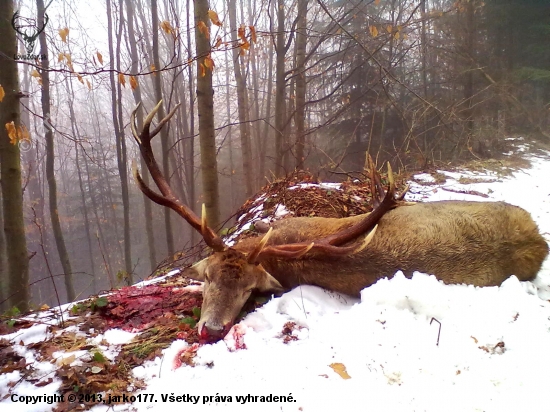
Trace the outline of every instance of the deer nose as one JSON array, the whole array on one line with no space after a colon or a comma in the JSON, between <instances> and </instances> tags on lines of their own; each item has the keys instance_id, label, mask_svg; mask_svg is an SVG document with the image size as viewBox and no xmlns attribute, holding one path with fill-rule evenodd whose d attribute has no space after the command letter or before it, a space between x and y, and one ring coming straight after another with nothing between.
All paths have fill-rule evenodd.
<instances>
[{"instance_id":1,"label":"deer nose","mask_svg":"<svg viewBox=\"0 0 550 412\"><path fill-rule=\"evenodd\" d=\"M217 324L206 324L205 322L199 330L199 339L200 343L213 343L223 339L228 332L232 326L232 324L223 325Z\"/></svg>"}]
</instances>

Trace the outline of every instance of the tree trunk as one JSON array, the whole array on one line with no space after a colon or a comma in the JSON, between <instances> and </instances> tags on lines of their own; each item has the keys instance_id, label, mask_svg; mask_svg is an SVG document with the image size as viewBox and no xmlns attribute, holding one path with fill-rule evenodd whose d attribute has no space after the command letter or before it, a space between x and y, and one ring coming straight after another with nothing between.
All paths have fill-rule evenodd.
<instances>
[{"instance_id":1,"label":"tree trunk","mask_svg":"<svg viewBox=\"0 0 550 412\"><path fill-rule=\"evenodd\" d=\"M149 255L150 269L152 273L155 269L157 263L156 258L156 251L154 239L152 205L152 201L142 193L144 203L145 225ZM134 28L134 13L133 2L130 0L125 0L127 11L127 18L129 43L132 63L131 66L131 73L135 75L139 72L139 58L136 45L136 38ZM140 156L141 174L144 183L149 187L149 173L142 156ZM140 105L136 113L138 130L141 130L143 125L143 105ZM132 91L136 105L142 102L141 89L139 86Z\"/></svg>"},{"instance_id":2,"label":"tree trunk","mask_svg":"<svg viewBox=\"0 0 550 412\"><path fill-rule=\"evenodd\" d=\"M246 96L246 90L245 81L241 70L239 58L240 49L235 47L232 51L233 59L233 65L237 88L237 101L238 105L240 136L243 167L243 176L245 183L245 195L248 199L252 194L252 182L253 172L251 164L251 156L250 129L247 117ZM236 6L236 0L228 0L228 10L230 23L231 39L235 45L237 41Z\"/></svg>"},{"instance_id":3,"label":"tree trunk","mask_svg":"<svg viewBox=\"0 0 550 412\"><path fill-rule=\"evenodd\" d=\"M111 6L111 0L106 1L108 29L109 62L110 71L109 75L111 90L111 98L112 102L111 107L115 137L116 141L117 163L121 185L123 209L124 255L126 282L132 284L131 240L130 233L129 208L129 196L127 171L126 148L120 120L120 113L117 113L117 108L120 108L120 95L121 97L120 83L115 82L115 59L116 61L116 69L120 70L120 45L121 35L120 30L117 36L117 45L116 58L113 46L113 29Z\"/></svg>"},{"instance_id":4,"label":"tree trunk","mask_svg":"<svg viewBox=\"0 0 550 412\"><path fill-rule=\"evenodd\" d=\"M276 90L275 113L275 176L280 177L283 173L283 158L286 148L283 147L284 141L286 121L285 117L286 109L286 97L285 92L286 88L285 75L285 58L286 54L285 39L285 19L284 0L277 0L277 8L278 24L276 42Z\"/></svg>"},{"instance_id":5,"label":"tree trunk","mask_svg":"<svg viewBox=\"0 0 550 412\"><path fill-rule=\"evenodd\" d=\"M157 4L157 0L151 0L152 26L153 48L153 61L156 69L160 70L159 44L158 40L159 24ZM170 181L169 158L168 149L169 151L168 130L168 125L161 129L160 133L161 143L163 173L168 183ZM167 247L169 256L173 257L175 253L174 239L170 220L170 209L166 207L164 211ZM162 99L161 72L158 72L153 78L156 103ZM164 105L161 105L158 111L158 117L159 121L165 117Z\"/></svg>"},{"instance_id":6,"label":"tree trunk","mask_svg":"<svg viewBox=\"0 0 550 412\"><path fill-rule=\"evenodd\" d=\"M210 45L209 36L211 23L207 13L209 9L208 0L194 0L195 30L195 37L197 60L197 95L201 157L201 169L204 197L208 223L214 230L218 228L220 220L218 182L217 157L214 124L213 101L212 72L205 64L205 59L210 57ZM201 31L201 27L205 27L208 32L208 36Z\"/></svg>"},{"instance_id":7,"label":"tree trunk","mask_svg":"<svg viewBox=\"0 0 550 412\"><path fill-rule=\"evenodd\" d=\"M298 0L298 20L296 38L296 68L295 72L296 80L296 111L295 115L296 135L296 169L303 169L304 165L305 155L304 151L305 145L305 112L306 90L306 82L305 63L307 36L306 32L308 0Z\"/></svg>"},{"instance_id":8,"label":"tree trunk","mask_svg":"<svg viewBox=\"0 0 550 412\"><path fill-rule=\"evenodd\" d=\"M46 32L43 30L39 37L41 49L40 54L46 56L41 62L42 70L40 74L42 82L42 90L41 99L44 124L46 147L46 177L48 182L50 215L54 237L59 256L64 273L65 286L67 294L68 301L73 301L75 298L72 269L62 230L58 212L57 191L57 186L54 167L55 163L53 131L49 123L50 115L50 96L49 71L49 60L46 39ZM37 0L38 20L39 27L43 27L45 10L43 0Z\"/></svg>"},{"instance_id":9,"label":"tree trunk","mask_svg":"<svg viewBox=\"0 0 550 412\"><path fill-rule=\"evenodd\" d=\"M75 138L74 144L75 148L75 159L79 186L82 206L82 210L84 215L84 223L88 249L90 264L90 268L92 276L92 293L97 293L98 291L96 281L96 277L93 251L91 234L89 220L88 206L87 205L85 191L80 164L79 153L79 141L81 141L80 131L78 127L76 117L74 111L74 91L70 87L68 78L66 78L66 89L69 100L69 111L71 123L71 128L73 135Z\"/></svg>"},{"instance_id":10,"label":"tree trunk","mask_svg":"<svg viewBox=\"0 0 550 412\"><path fill-rule=\"evenodd\" d=\"M5 312L8 308L7 298L6 294L8 290L8 263L6 257L6 245L4 231L3 213L2 200L2 190L0 190L0 313Z\"/></svg>"},{"instance_id":11,"label":"tree trunk","mask_svg":"<svg viewBox=\"0 0 550 412\"><path fill-rule=\"evenodd\" d=\"M274 47L273 40L269 42L268 59L267 90L267 94L265 110L264 125L260 148L259 167L259 176L264 179L266 166L266 154L267 150L270 140L269 138L272 133L271 106L272 101L273 79L273 69ZM272 11L269 16L274 16L275 3L271 2ZM272 18L270 18L270 32L274 31Z\"/></svg>"},{"instance_id":12,"label":"tree trunk","mask_svg":"<svg viewBox=\"0 0 550 412\"><path fill-rule=\"evenodd\" d=\"M186 166L186 182L189 192L189 196L190 208L196 212L195 175L195 136L195 98L193 64L188 64L189 92L189 127L190 133L187 142L186 158L185 162ZM187 0L186 5L187 5L186 20L188 29L187 34L187 55L188 61L192 61L192 49L190 24L191 12L191 1ZM197 232L193 230L192 232L191 241L194 246L197 236Z\"/></svg>"}]
</instances>

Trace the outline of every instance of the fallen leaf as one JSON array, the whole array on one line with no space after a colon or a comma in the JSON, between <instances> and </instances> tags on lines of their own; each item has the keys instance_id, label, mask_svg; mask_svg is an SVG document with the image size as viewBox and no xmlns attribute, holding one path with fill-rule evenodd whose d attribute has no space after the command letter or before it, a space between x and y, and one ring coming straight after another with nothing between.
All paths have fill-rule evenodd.
<instances>
[{"instance_id":1,"label":"fallen leaf","mask_svg":"<svg viewBox=\"0 0 550 412\"><path fill-rule=\"evenodd\" d=\"M345 365L341 363L333 363L329 365L342 379L351 379L351 376L347 373Z\"/></svg>"}]
</instances>

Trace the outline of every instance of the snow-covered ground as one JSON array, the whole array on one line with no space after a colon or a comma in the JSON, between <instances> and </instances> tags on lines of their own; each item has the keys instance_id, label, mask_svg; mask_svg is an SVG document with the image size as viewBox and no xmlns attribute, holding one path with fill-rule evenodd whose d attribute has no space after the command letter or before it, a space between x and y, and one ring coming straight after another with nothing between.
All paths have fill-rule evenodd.
<instances>
[{"instance_id":1,"label":"snow-covered ground","mask_svg":"<svg viewBox=\"0 0 550 412\"><path fill-rule=\"evenodd\" d=\"M196 366L174 367L176 358L187 346L186 342L176 340L159 358L134 369L134 374L147 382L147 388L135 394L142 397L129 404L113 406L100 404L92 411L179 411L183 410L270 411L550 411L546 390L550 379L550 264L548 258L535 282L521 283L513 276L500 287L477 288L464 285L444 285L431 276L416 273L411 280L399 274L390 280L382 280L362 292L361 299L353 299L310 286L303 286L272 300L244 319L224 341L200 347L194 360ZM412 185L409 200L421 198L425 201L447 199L490 201L501 200L523 207L531 213L546 239L550 241L550 159L531 155L532 169L517 171L511 178L500 178L492 174L455 173L443 172L448 178L444 186L453 192L434 186ZM52 395L60 386L58 379L41 388L19 380L18 370L0 376L0 400L8 394L27 395ZM35 355L25 346L45 337L46 325L37 325L10 336L0 336L13 342L13 348L31 363ZM42 400L34 405L14 401L9 396L0 402L0 411L51 411L54 406ZM132 334L113 330L94 338L95 343L105 339L109 344L105 354L116 353L117 345L132 339ZM490 182L464 185L457 182L461 175ZM460 191L474 191L487 194L490 198L456 193ZM54 368L53 363L41 365L45 377ZM245 342L233 339L242 334ZM417 180L430 180L426 175Z\"/></svg>"}]
</instances>

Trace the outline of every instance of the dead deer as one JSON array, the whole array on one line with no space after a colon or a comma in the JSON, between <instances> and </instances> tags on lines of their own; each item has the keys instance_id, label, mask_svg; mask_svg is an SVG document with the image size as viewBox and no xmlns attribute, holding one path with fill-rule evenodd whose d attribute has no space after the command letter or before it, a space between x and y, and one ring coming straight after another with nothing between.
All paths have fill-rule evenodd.
<instances>
[{"instance_id":1,"label":"dead deer","mask_svg":"<svg viewBox=\"0 0 550 412\"><path fill-rule=\"evenodd\" d=\"M145 185L136 169L134 174L140 188L150 199L175 211L200 233L213 252L210 256L185 269L183 275L204 282L202 311L198 327L202 342L217 341L226 335L252 291L282 293L300 285L314 285L347 295L359 296L361 290L386 277L392 277L399 269L408 277L415 271L434 275L446 284L468 284L478 286L497 286L513 274L521 281L534 280L548 252L548 246L528 212L518 207L502 202L439 201L402 206L402 197L396 197L391 168L388 163L388 188L385 194L375 167L371 166L371 181L375 206L371 213L345 218L289 218L275 222L263 237L245 239L230 248L207 224L203 206L202 219L178 200L160 170L152 151L151 140L176 111L175 107L151 133L150 124L161 103L145 118L142 132L138 133L135 123L136 108L132 113L131 126L142 155L160 194Z\"/></svg>"}]
</instances>

